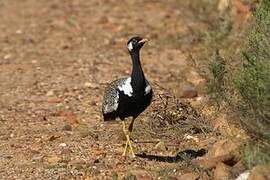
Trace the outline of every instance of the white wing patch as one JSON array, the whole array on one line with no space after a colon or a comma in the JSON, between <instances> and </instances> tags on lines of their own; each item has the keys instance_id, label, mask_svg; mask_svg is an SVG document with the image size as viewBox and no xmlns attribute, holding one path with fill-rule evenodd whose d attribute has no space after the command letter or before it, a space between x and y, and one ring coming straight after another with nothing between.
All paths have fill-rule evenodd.
<instances>
[{"instance_id":1,"label":"white wing patch","mask_svg":"<svg viewBox=\"0 0 270 180\"><path fill-rule=\"evenodd\" d=\"M132 42L130 42L127 47L129 51L132 51L133 47Z\"/></svg>"},{"instance_id":2,"label":"white wing patch","mask_svg":"<svg viewBox=\"0 0 270 180\"><path fill-rule=\"evenodd\" d=\"M120 86L118 88L119 90L124 92L124 94L130 97L132 96L133 90L131 84L131 77L130 77L126 79L124 83Z\"/></svg>"},{"instance_id":3,"label":"white wing patch","mask_svg":"<svg viewBox=\"0 0 270 180\"><path fill-rule=\"evenodd\" d=\"M151 87L148 83L145 89L145 94L143 95L147 95L151 90Z\"/></svg>"}]
</instances>

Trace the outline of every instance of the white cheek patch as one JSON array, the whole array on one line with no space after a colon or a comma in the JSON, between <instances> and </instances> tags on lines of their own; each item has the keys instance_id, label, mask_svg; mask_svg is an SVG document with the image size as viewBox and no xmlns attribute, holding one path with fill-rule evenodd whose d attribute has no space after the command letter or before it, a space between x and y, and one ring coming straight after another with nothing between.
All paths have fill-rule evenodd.
<instances>
[{"instance_id":1,"label":"white cheek patch","mask_svg":"<svg viewBox=\"0 0 270 180\"><path fill-rule=\"evenodd\" d=\"M147 95L149 92L150 94L151 88L152 87L148 84L145 89L145 94L143 95Z\"/></svg>"},{"instance_id":2,"label":"white cheek patch","mask_svg":"<svg viewBox=\"0 0 270 180\"><path fill-rule=\"evenodd\" d=\"M130 42L127 47L129 51L132 51L133 47L132 42Z\"/></svg>"},{"instance_id":3,"label":"white cheek patch","mask_svg":"<svg viewBox=\"0 0 270 180\"><path fill-rule=\"evenodd\" d=\"M128 78L127 78L125 82L120 86L118 88L119 90L124 92L124 94L130 97L132 96L133 90L131 84L131 77L130 77Z\"/></svg>"}]
</instances>

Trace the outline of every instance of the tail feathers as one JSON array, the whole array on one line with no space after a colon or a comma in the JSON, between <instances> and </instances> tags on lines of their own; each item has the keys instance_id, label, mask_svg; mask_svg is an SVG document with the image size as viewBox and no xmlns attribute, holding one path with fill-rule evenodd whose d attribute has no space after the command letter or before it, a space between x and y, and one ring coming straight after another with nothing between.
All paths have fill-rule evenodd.
<instances>
[{"instance_id":1,"label":"tail feathers","mask_svg":"<svg viewBox=\"0 0 270 180\"><path fill-rule=\"evenodd\" d=\"M103 115L104 121L112 121L116 120L117 116L115 112L114 113L112 112L113 113L108 113L104 114L103 112Z\"/></svg>"}]
</instances>

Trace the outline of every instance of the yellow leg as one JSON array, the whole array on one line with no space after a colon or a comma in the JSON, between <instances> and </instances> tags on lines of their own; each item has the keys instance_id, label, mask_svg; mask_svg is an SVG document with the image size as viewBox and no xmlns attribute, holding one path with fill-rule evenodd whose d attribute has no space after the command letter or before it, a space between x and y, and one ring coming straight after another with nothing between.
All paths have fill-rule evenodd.
<instances>
[{"instance_id":1,"label":"yellow leg","mask_svg":"<svg viewBox=\"0 0 270 180\"><path fill-rule=\"evenodd\" d=\"M135 118L132 118L131 124L129 125L128 132L128 137L127 137L129 144L132 157L134 158L135 156L132 146L129 136L130 134L131 136L132 131Z\"/></svg>"},{"instance_id":2,"label":"yellow leg","mask_svg":"<svg viewBox=\"0 0 270 180\"><path fill-rule=\"evenodd\" d=\"M127 139L125 146L124 151L122 155L123 156L127 155L126 154L126 152L128 144L128 140ZM126 122L122 121L123 127L123 131L125 135L126 136L127 136L125 127L125 123Z\"/></svg>"},{"instance_id":3,"label":"yellow leg","mask_svg":"<svg viewBox=\"0 0 270 180\"><path fill-rule=\"evenodd\" d=\"M132 146L129 135L130 135L131 132L128 130L128 133L125 127L125 123L126 122L122 121L123 126L123 130L126 137L126 142L124 151L122 155L123 156L127 155L126 154L127 147L129 146L131 153L131 154L134 159L135 156Z\"/></svg>"},{"instance_id":4,"label":"yellow leg","mask_svg":"<svg viewBox=\"0 0 270 180\"><path fill-rule=\"evenodd\" d=\"M131 154L131 155L134 159L136 157L133 150L132 145L130 140L129 135L125 136L127 137L127 140L130 148Z\"/></svg>"}]
</instances>

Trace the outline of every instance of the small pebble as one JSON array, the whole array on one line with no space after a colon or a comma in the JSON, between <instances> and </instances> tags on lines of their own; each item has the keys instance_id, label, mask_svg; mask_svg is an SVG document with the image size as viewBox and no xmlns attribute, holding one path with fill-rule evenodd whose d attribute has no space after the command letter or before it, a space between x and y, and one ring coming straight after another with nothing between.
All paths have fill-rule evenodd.
<instances>
[{"instance_id":1,"label":"small pebble","mask_svg":"<svg viewBox=\"0 0 270 180\"><path fill-rule=\"evenodd\" d=\"M187 86L183 86L181 90L181 97L184 98L193 98L197 96L198 94L198 93L195 87L191 85L185 85Z\"/></svg>"},{"instance_id":2,"label":"small pebble","mask_svg":"<svg viewBox=\"0 0 270 180\"><path fill-rule=\"evenodd\" d=\"M84 85L85 87L90 88L98 88L97 84L89 82L85 82Z\"/></svg>"},{"instance_id":3,"label":"small pebble","mask_svg":"<svg viewBox=\"0 0 270 180\"><path fill-rule=\"evenodd\" d=\"M54 95L54 91L53 90L49 90L46 94L46 96L53 96Z\"/></svg>"},{"instance_id":4,"label":"small pebble","mask_svg":"<svg viewBox=\"0 0 270 180\"><path fill-rule=\"evenodd\" d=\"M67 131L72 131L72 126L68 124L67 124L63 126L62 130Z\"/></svg>"},{"instance_id":5,"label":"small pebble","mask_svg":"<svg viewBox=\"0 0 270 180\"><path fill-rule=\"evenodd\" d=\"M22 30L19 29L14 33L18 34L22 34Z\"/></svg>"},{"instance_id":6,"label":"small pebble","mask_svg":"<svg viewBox=\"0 0 270 180\"><path fill-rule=\"evenodd\" d=\"M37 62L37 60L32 60L31 62L32 64L36 64Z\"/></svg>"},{"instance_id":7,"label":"small pebble","mask_svg":"<svg viewBox=\"0 0 270 180\"><path fill-rule=\"evenodd\" d=\"M68 145L66 143L62 143L58 145L61 147L66 147Z\"/></svg>"},{"instance_id":8,"label":"small pebble","mask_svg":"<svg viewBox=\"0 0 270 180\"><path fill-rule=\"evenodd\" d=\"M11 54L8 54L3 57L6 61L7 60L11 58Z\"/></svg>"}]
</instances>

